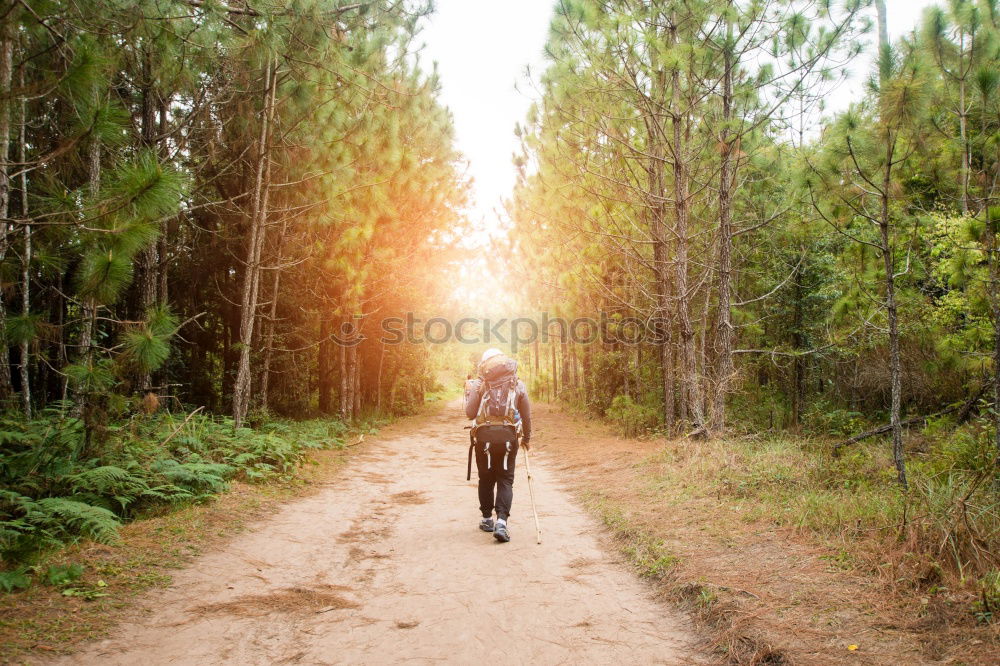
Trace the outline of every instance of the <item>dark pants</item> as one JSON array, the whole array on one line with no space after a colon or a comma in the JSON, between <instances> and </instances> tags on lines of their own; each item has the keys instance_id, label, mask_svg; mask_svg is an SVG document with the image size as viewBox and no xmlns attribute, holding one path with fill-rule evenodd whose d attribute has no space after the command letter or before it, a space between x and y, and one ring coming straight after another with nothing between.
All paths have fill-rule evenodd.
<instances>
[{"instance_id":1,"label":"dark pants","mask_svg":"<svg viewBox=\"0 0 1000 666\"><path fill-rule=\"evenodd\" d=\"M481 514L485 517L491 517L495 508L498 518L506 520L509 516L512 502L512 489L515 472L515 463L518 450L517 438L509 427L481 427L476 436L476 461L479 479L478 492ZM509 441L510 450L506 449Z\"/></svg>"}]
</instances>

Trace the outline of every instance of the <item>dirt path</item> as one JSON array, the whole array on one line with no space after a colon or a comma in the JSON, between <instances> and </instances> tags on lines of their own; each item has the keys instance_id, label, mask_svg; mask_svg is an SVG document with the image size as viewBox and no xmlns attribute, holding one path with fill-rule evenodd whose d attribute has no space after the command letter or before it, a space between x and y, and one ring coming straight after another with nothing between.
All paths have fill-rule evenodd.
<instances>
[{"instance_id":1,"label":"dirt path","mask_svg":"<svg viewBox=\"0 0 1000 666\"><path fill-rule=\"evenodd\" d=\"M112 637L66 659L64 663L137 664L294 664L433 662L472 663L487 658L497 663L609 663L626 657L631 663L685 664L704 662L686 618L652 600L652 592L602 546L600 528L571 501L540 451L531 458L544 542L536 546L523 467L519 463L510 544L499 544L479 530L475 483L464 481L466 441L456 403L436 414L408 419L385 429L352 463L344 477L311 497L283 506L272 519L175 575L172 587L151 597L137 618L120 626Z\"/></svg>"}]
</instances>

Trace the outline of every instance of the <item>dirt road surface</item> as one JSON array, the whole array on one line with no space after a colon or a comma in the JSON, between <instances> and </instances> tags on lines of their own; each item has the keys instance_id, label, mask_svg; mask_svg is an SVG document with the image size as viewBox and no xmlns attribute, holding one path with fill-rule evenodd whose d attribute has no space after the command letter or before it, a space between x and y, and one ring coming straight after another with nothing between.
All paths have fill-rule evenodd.
<instances>
[{"instance_id":1,"label":"dirt road surface","mask_svg":"<svg viewBox=\"0 0 1000 666\"><path fill-rule=\"evenodd\" d=\"M601 528L575 505L550 468L543 446L531 459L543 544L536 544L522 459L518 460L510 544L500 544L479 529L475 481L465 482L467 440L457 402L436 412L406 419L385 429L357 455L341 476L314 495L279 507L272 518L178 573L169 589L150 595L134 618L119 626L111 637L61 661L76 664L388 664L392 663L607 664L627 659L631 664L686 664L707 662L685 617L653 600L651 589L628 571L602 542ZM543 443L545 424L539 424L537 440Z\"/></svg>"}]
</instances>

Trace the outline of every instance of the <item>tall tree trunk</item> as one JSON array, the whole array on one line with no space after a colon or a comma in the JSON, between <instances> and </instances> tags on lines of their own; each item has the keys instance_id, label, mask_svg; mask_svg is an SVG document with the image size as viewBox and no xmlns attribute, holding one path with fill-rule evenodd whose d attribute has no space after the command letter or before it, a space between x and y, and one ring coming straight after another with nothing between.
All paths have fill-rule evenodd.
<instances>
[{"instance_id":1,"label":"tall tree trunk","mask_svg":"<svg viewBox=\"0 0 1000 666\"><path fill-rule=\"evenodd\" d=\"M893 458L897 471L898 481L906 488L907 482L902 437L901 410L901 386L902 376L897 304L895 290L894 260L890 232L890 216L889 209L893 150L891 140L887 150L882 187L880 219L879 227L885 274L886 290L885 305L887 313L889 330L891 399L890 420L892 433Z\"/></svg>"},{"instance_id":2,"label":"tall tree trunk","mask_svg":"<svg viewBox=\"0 0 1000 666\"><path fill-rule=\"evenodd\" d=\"M347 364L347 346L342 343L338 343L339 355L339 376L340 380L339 403L339 413L342 421L347 422L349 417L348 410L348 403L349 391L348 384L349 376ZM343 333L343 325L339 330Z\"/></svg>"},{"instance_id":3,"label":"tall tree trunk","mask_svg":"<svg viewBox=\"0 0 1000 666\"><path fill-rule=\"evenodd\" d=\"M677 316L680 333L681 352L683 373L682 410L697 428L703 424L702 401L698 376L695 343L695 335L690 314L691 297L688 283L689 199L685 136L686 111L681 109L680 92L680 70L678 64L672 71L671 111L673 130L673 160L676 249L676 295ZM675 22L670 29L672 44L678 45L677 27Z\"/></svg>"},{"instance_id":4,"label":"tall tree trunk","mask_svg":"<svg viewBox=\"0 0 1000 666\"><path fill-rule=\"evenodd\" d=\"M558 378L557 365L556 346L554 340L550 345L551 359L551 369L552 379L551 383L552 395L552 399L555 400L558 395L559 388L558 387Z\"/></svg>"},{"instance_id":5,"label":"tall tree trunk","mask_svg":"<svg viewBox=\"0 0 1000 666\"><path fill-rule=\"evenodd\" d=\"M381 415L383 402L382 401L383 392L382 387L382 381L385 350L385 341L381 342L378 364L378 367L376 381L376 413Z\"/></svg>"},{"instance_id":6,"label":"tall tree trunk","mask_svg":"<svg viewBox=\"0 0 1000 666\"><path fill-rule=\"evenodd\" d=\"M895 140L891 129L887 129L884 137L886 151L881 184L879 228L885 275L886 290L885 303L889 327L890 367L890 388L891 394L890 421L892 436L893 459L897 470L897 477L900 484L907 488L907 482L902 437L901 410L901 386L902 378L894 268L895 264L891 239L891 222L889 208L890 204ZM885 0L875 0L878 20L879 48L883 58L883 65L888 63L889 44ZM890 72L886 66L879 66L880 95L884 95ZM881 121L885 123L884 113L880 110Z\"/></svg>"},{"instance_id":7,"label":"tall tree trunk","mask_svg":"<svg viewBox=\"0 0 1000 666\"><path fill-rule=\"evenodd\" d=\"M352 347L354 356L352 372L353 378L353 385L352 392L353 400L352 415L355 420L360 419L362 399L361 388L362 360L360 356L360 351L359 346ZM422 401L423 395L420 396Z\"/></svg>"},{"instance_id":8,"label":"tall tree trunk","mask_svg":"<svg viewBox=\"0 0 1000 666\"><path fill-rule=\"evenodd\" d=\"M8 15L6 19L0 23L0 263L5 257L7 252L9 227L8 223L11 187L9 163L10 128L11 118L11 103L13 99L12 79L13 71L13 51L14 41L12 16ZM0 404L11 396L12 390L9 352L6 334L6 307L0 290Z\"/></svg>"},{"instance_id":9,"label":"tall tree trunk","mask_svg":"<svg viewBox=\"0 0 1000 666\"><path fill-rule=\"evenodd\" d=\"M796 354L793 364L792 417L792 427L799 428L804 402L805 383L804 378L805 373L804 360L802 354ZM804 341L802 333L803 322L803 299L802 276L800 267L798 264L793 273L793 296L795 300L793 326L793 344L796 351L803 349Z\"/></svg>"},{"instance_id":10,"label":"tall tree trunk","mask_svg":"<svg viewBox=\"0 0 1000 666\"><path fill-rule=\"evenodd\" d=\"M571 382L575 398L577 395L577 390L579 387L579 374L578 370L576 344L571 342L569 347L570 351L570 370L572 379Z\"/></svg>"},{"instance_id":11,"label":"tall tree trunk","mask_svg":"<svg viewBox=\"0 0 1000 666\"><path fill-rule=\"evenodd\" d=\"M143 320L157 303L159 281L158 277L159 257L157 241L152 241L141 251L139 261L139 298L137 318ZM143 77L140 109L141 125L141 144L147 149L152 149L155 145L158 128L156 113L156 91L154 86L152 68L152 55L148 48L143 50L142 78ZM144 393L151 390L152 380L150 371L143 370L138 374L137 387L139 391Z\"/></svg>"},{"instance_id":12,"label":"tall tree trunk","mask_svg":"<svg viewBox=\"0 0 1000 666\"><path fill-rule=\"evenodd\" d=\"M539 373L539 345L538 336L535 336L533 343L533 354L534 358L533 371L534 378L537 380Z\"/></svg>"},{"instance_id":13,"label":"tall tree trunk","mask_svg":"<svg viewBox=\"0 0 1000 666\"><path fill-rule=\"evenodd\" d=\"M961 209L963 215L968 215L969 211L970 154L967 126L966 83L964 73L959 82L959 119L961 150Z\"/></svg>"},{"instance_id":14,"label":"tall tree trunk","mask_svg":"<svg viewBox=\"0 0 1000 666\"><path fill-rule=\"evenodd\" d=\"M23 227L22 281L22 316L26 319L30 317L31 299L31 286L30 273L32 253L32 226L29 220L29 211L27 173L22 167L20 178L20 215ZM32 415L32 395L31 391L29 342L26 338L20 344L20 375L23 413L29 420ZM19 144L19 161L22 165L26 164L26 103L23 96L20 103ZM24 87L24 73L22 68L20 73L22 90Z\"/></svg>"},{"instance_id":15,"label":"tall tree trunk","mask_svg":"<svg viewBox=\"0 0 1000 666\"><path fill-rule=\"evenodd\" d=\"M261 383L261 405L264 410L268 410L270 369L272 359L276 325L277 306L280 286L282 255L285 236L287 232L288 223L286 218L283 222L276 249L274 273L271 292L270 310L267 323L267 332L265 338L265 344ZM326 337L321 331L321 341Z\"/></svg>"},{"instance_id":16,"label":"tall tree trunk","mask_svg":"<svg viewBox=\"0 0 1000 666\"><path fill-rule=\"evenodd\" d=\"M91 366L93 362L93 343L97 321L97 304L92 297L85 294L80 302L82 320L81 325L77 361L87 367ZM101 163L102 147L100 139L95 133L88 138L87 151L88 193L95 203L99 197L101 182ZM76 404L73 409L73 413L78 417L82 414L86 406L86 392L79 390L74 390ZM95 107L99 102L101 92L94 90Z\"/></svg>"},{"instance_id":17,"label":"tall tree trunk","mask_svg":"<svg viewBox=\"0 0 1000 666\"><path fill-rule=\"evenodd\" d=\"M156 300L161 304L167 304L169 295L169 274L167 269L169 258L169 242L172 228L176 225L172 220L166 222L160 232L158 240L156 272L158 279ZM170 95L159 97L158 121L159 145L161 156L165 161L171 156L167 137L169 126L169 117Z\"/></svg>"},{"instance_id":18,"label":"tall tree trunk","mask_svg":"<svg viewBox=\"0 0 1000 666\"><path fill-rule=\"evenodd\" d=\"M962 214L967 215L969 210L970 155L970 147L968 137L968 120L967 93L967 71L964 66L965 44L966 34L964 28L960 33L958 69L959 67L959 121L961 152L961 190L960 197ZM975 54L970 53L970 60Z\"/></svg>"},{"instance_id":19,"label":"tall tree trunk","mask_svg":"<svg viewBox=\"0 0 1000 666\"><path fill-rule=\"evenodd\" d=\"M671 284L668 261L669 249L665 231L666 201L666 185L664 175L666 160L664 128L662 117L665 93L665 72L659 69L653 77L652 108L646 126L650 144L649 183L649 199L648 206L651 218L650 229L653 241L653 268L657 301L656 327L659 339L658 351L662 382L661 393L663 418L668 432L672 432L676 420L674 386L674 371L670 348L672 341L669 319Z\"/></svg>"},{"instance_id":20,"label":"tall tree trunk","mask_svg":"<svg viewBox=\"0 0 1000 666\"><path fill-rule=\"evenodd\" d=\"M357 347L352 345L347 348L347 375L344 383L346 390L345 400L346 414L346 419L353 422L356 416L355 409L356 409L357 367Z\"/></svg>"},{"instance_id":21,"label":"tall tree trunk","mask_svg":"<svg viewBox=\"0 0 1000 666\"><path fill-rule=\"evenodd\" d=\"M236 427L241 427L248 411L252 373L250 365L259 289L261 255L266 233L266 214L268 203L270 173L269 144L275 104L276 78L274 58L269 56L265 71L263 97L263 110L259 137L255 181L252 197L250 235L247 246L241 297L240 336L240 353L233 395L233 410Z\"/></svg>"},{"instance_id":22,"label":"tall tree trunk","mask_svg":"<svg viewBox=\"0 0 1000 666\"><path fill-rule=\"evenodd\" d=\"M888 34L886 5L885 0L875 0L875 4L877 16L878 40L880 54L885 52L889 47L890 44Z\"/></svg>"},{"instance_id":23,"label":"tall tree trunk","mask_svg":"<svg viewBox=\"0 0 1000 666\"><path fill-rule=\"evenodd\" d=\"M1000 247L998 247L998 239L995 227L997 221L990 218L989 205L984 212L987 217L986 230L986 254L988 263L989 279L988 291L994 332L993 333L993 398L994 404L993 417L995 432L996 456L996 463L1000 466Z\"/></svg>"},{"instance_id":24,"label":"tall tree trunk","mask_svg":"<svg viewBox=\"0 0 1000 666\"><path fill-rule=\"evenodd\" d=\"M320 324L319 334L320 340L318 351L318 385L319 393L318 406L321 413L326 414L332 413L333 405L333 376L332 359L333 343L330 335L328 318L322 317ZM341 347L341 355L343 352L343 347Z\"/></svg>"},{"instance_id":25,"label":"tall tree trunk","mask_svg":"<svg viewBox=\"0 0 1000 666\"><path fill-rule=\"evenodd\" d=\"M571 383L569 369L569 360L568 345L565 334L561 333L560 336L560 368L564 392L571 387Z\"/></svg>"},{"instance_id":26,"label":"tall tree trunk","mask_svg":"<svg viewBox=\"0 0 1000 666\"><path fill-rule=\"evenodd\" d=\"M722 153L720 166L718 199L719 203L718 270L717 278L718 308L715 347L717 355L715 366L717 371L712 412L712 429L719 432L725 431L726 423L726 397L734 370L732 350L733 329L731 316L732 226L732 207L734 166L732 162L733 146L729 124L732 117L733 85L733 66L730 42L732 37L732 24L727 21L726 38L724 53L722 97L722 116L723 124L720 143Z\"/></svg>"}]
</instances>

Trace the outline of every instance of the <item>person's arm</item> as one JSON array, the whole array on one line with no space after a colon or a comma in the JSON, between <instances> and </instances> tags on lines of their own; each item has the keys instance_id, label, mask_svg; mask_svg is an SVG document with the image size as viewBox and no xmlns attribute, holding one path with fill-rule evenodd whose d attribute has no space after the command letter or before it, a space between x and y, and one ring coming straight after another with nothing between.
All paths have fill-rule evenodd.
<instances>
[{"instance_id":1,"label":"person's arm","mask_svg":"<svg viewBox=\"0 0 1000 666\"><path fill-rule=\"evenodd\" d=\"M530 402L525 385L519 381L517 401L517 408L521 418L523 438L522 436L522 443L526 448L530 448L529 445L532 431L531 410Z\"/></svg>"},{"instance_id":2,"label":"person's arm","mask_svg":"<svg viewBox=\"0 0 1000 666\"><path fill-rule=\"evenodd\" d=\"M482 381L479 377L467 381L465 387L465 392L464 405L467 418L474 419L478 414L481 397Z\"/></svg>"}]
</instances>

